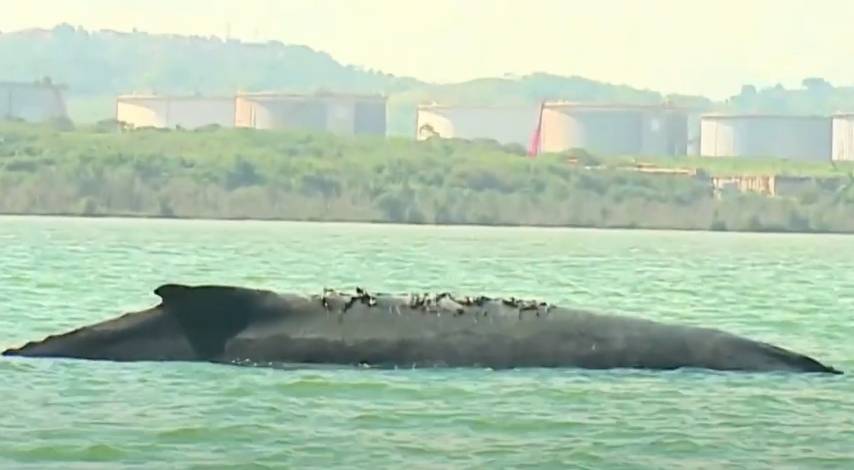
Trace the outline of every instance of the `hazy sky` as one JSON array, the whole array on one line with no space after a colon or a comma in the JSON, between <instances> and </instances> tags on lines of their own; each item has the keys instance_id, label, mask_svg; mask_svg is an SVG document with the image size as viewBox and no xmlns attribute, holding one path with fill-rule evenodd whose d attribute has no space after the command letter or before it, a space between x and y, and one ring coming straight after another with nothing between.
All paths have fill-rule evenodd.
<instances>
[{"instance_id":1,"label":"hazy sky","mask_svg":"<svg viewBox=\"0 0 854 470\"><path fill-rule=\"evenodd\" d=\"M836 84L854 84L854 44L850 32L854 26L854 0L420 0L0 0L0 32L33 27L51 27L60 22L95 28L225 36L230 31L231 36L247 40L276 39L286 43L304 44L328 52L340 61L434 81L457 81L483 76L545 72L586 77L669 92L700 93L718 98L736 93L742 84L797 86L805 76L821 76Z\"/></svg>"}]
</instances>

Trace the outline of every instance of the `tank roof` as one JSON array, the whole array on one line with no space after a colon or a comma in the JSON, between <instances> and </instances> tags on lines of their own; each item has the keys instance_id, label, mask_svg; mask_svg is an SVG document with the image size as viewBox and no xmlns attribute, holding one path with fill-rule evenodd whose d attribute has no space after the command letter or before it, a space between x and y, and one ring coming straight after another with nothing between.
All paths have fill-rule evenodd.
<instances>
[{"instance_id":1,"label":"tank roof","mask_svg":"<svg viewBox=\"0 0 854 470\"><path fill-rule=\"evenodd\" d=\"M538 104L499 105L468 105L464 104L458 105L431 103L423 103L416 106L420 110L426 110L459 109L472 109L495 110L527 109L539 106Z\"/></svg>"},{"instance_id":2,"label":"tank roof","mask_svg":"<svg viewBox=\"0 0 854 470\"><path fill-rule=\"evenodd\" d=\"M67 89L67 86L63 84L50 83L46 83L41 81L23 82L9 81L0 81L0 88L13 88L11 87L20 88L46 88L59 90L63 90Z\"/></svg>"},{"instance_id":3,"label":"tank roof","mask_svg":"<svg viewBox=\"0 0 854 470\"><path fill-rule=\"evenodd\" d=\"M365 94L343 93L327 92L305 93L266 92L239 92L235 95L239 98L260 99L301 99L324 98L336 98L349 99L368 100L385 101L387 97L381 94Z\"/></svg>"},{"instance_id":4,"label":"tank roof","mask_svg":"<svg viewBox=\"0 0 854 470\"><path fill-rule=\"evenodd\" d=\"M673 105L666 103L640 104L622 103L605 103L587 102L567 101L560 100L556 101L547 101L542 105L546 108L569 108L599 110L666 110L688 110L688 108Z\"/></svg>"},{"instance_id":5,"label":"tank roof","mask_svg":"<svg viewBox=\"0 0 854 470\"><path fill-rule=\"evenodd\" d=\"M791 115L775 113L746 113L742 114L736 113L708 113L701 115L701 119L723 120L730 119L734 120L743 119L788 119L792 120L813 119L829 119L830 116L822 115Z\"/></svg>"},{"instance_id":6,"label":"tank roof","mask_svg":"<svg viewBox=\"0 0 854 470\"><path fill-rule=\"evenodd\" d=\"M212 96L204 95L171 95L149 94L124 94L116 97L116 101L135 101L164 100L183 100L187 101L198 100L234 100L233 96L216 95Z\"/></svg>"}]
</instances>

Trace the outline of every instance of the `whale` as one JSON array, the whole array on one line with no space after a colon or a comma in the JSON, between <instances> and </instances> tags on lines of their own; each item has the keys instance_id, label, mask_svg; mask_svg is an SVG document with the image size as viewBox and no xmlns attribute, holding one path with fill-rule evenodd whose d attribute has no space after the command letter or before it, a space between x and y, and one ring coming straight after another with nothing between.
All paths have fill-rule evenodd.
<instances>
[{"instance_id":1,"label":"whale","mask_svg":"<svg viewBox=\"0 0 854 470\"><path fill-rule=\"evenodd\" d=\"M843 374L809 356L771 344L708 327L660 322L632 316L603 313L511 297L464 296L447 293L371 293L362 287L350 292L326 288L315 294L287 293L241 286L164 284L153 290L161 302L145 310L135 311L3 351L4 356L115 361L197 361L237 365L302 364L397 368L473 367L498 369L539 368L676 370L697 369L721 371Z\"/></svg>"}]
</instances>

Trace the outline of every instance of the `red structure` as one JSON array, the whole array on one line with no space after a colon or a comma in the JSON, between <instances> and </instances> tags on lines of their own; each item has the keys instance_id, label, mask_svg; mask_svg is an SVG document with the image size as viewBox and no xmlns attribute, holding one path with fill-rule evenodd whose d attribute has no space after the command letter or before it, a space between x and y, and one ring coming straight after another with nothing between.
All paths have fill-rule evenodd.
<instances>
[{"instance_id":1,"label":"red structure","mask_svg":"<svg viewBox=\"0 0 854 470\"><path fill-rule=\"evenodd\" d=\"M541 145L541 139L542 121L544 102L542 102L540 106L538 115L537 124L531 139L528 151L528 155L532 158L534 158L539 154Z\"/></svg>"}]
</instances>

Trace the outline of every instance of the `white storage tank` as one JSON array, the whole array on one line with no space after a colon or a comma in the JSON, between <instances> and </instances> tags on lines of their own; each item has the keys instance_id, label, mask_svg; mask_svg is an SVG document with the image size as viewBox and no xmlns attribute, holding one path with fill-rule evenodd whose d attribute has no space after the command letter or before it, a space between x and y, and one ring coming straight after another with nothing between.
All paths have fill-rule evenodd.
<instances>
[{"instance_id":1,"label":"white storage tank","mask_svg":"<svg viewBox=\"0 0 854 470\"><path fill-rule=\"evenodd\" d=\"M386 135L386 100L384 96L368 95L317 94L312 95L273 93L242 93L237 95L234 122L236 127L260 129L298 129L332 133L339 135L371 134L376 135Z\"/></svg>"},{"instance_id":2,"label":"white storage tank","mask_svg":"<svg viewBox=\"0 0 854 470\"><path fill-rule=\"evenodd\" d=\"M543 152L553 153L576 149L583 149L593 154L610 155L666 156L681 156L687 153L688 126L686 111L662 105L622 105L561 102L544 103L542 119L541 146Z\"/></svg>"},{"instance_id":3,"label":"white storage tank","mask_svg":"<svg viewBox=\"0 0 854 470\"><path fill-rule=\"evenodd\" d=\"M116 120L130 125L137 128L147 127L164 128L177 128L194 129L210 125L217 125L223 127L233 127L235 104L233 97L136 95L123 95L116 98Z\"/></svg>"},{"instance_id":4,"label":"white storage tank","mask_svg":"<svg viewBox=\"0 0 854 470\"><path fill-rule=\"evenodd\" d=\"M833 116L832 123L832 159L838 161L854 161L854 113L841 113Z\"/></svg>"},{"instance_id":5,"label":"white storage tank","mask_svg":"<svg viewBox=\"0 0 854 470\"><path fill-rule=\"evenodd\" d=\"M491 139L503 144L515 143L527 147L530 143L536 129L539 118L540 105L494 107L488 106L454 106L431 104L417 107L416 126L416 140L423 140L433 137L465 139L469 140L482 139Z\"/></svg>"},{"instance_id":6,"label":"white storage tank","mask_svg":"<svg viewBox=\"0 0 854 470\"><path fill-rule=\"evenodd\" d=\"M762 114L708 114L701 117L701 155L708 157L774 158L805 161L829 161L831 154L831 118L823 116L797 116Z\"/></svg>"},{"instance_id":7,"label":"white storage tank","mask_svg":"<svg viewBox=\"0 0 854 470\"><path fill-rule=\"evenodd\" d=\"M62 87L54 85L49 82L0 82L0 119L19 119L30 122L42 122L54 119L68 118L66 104Z\"/></svg>"}]
</instances>

